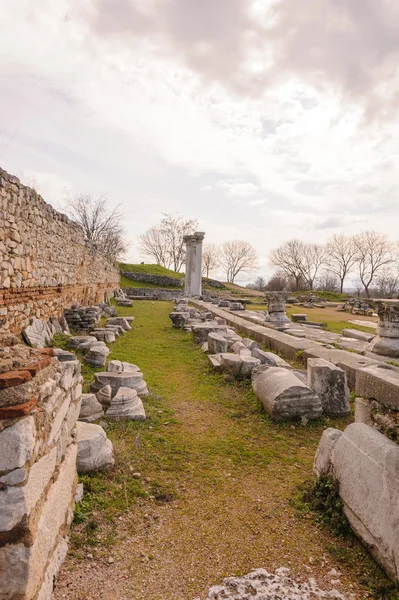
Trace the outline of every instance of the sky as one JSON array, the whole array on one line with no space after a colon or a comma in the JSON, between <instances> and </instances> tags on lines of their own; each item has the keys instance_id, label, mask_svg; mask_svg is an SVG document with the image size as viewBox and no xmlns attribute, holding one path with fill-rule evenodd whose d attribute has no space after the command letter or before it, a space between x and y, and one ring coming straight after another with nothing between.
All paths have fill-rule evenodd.
<instances>
[{"instance_id":1,"label":"sky","mask_svg":"<svg viewBox=\"0 0 399 600\"><path fill-rule=\"evenodd\" d=\"M2 0L0 23L0 166L26 183L35 186L47 202L60 209L68 198L80 193L108 196L110 208L120 204L130 245L127 262L140 262L138 236L160 221L163 213L177 213L197 220L209 243L217 243L238 238L251 242L260 254L259 272L241 277L243 284L260 274L267 278L273 272L267 261L270 250L292 237L323 244L334 233L350 234L369 229L384 232L393 240L398 238L399 86L399 2L391 0L145 0Z\"/></svg>"}]
</instances>

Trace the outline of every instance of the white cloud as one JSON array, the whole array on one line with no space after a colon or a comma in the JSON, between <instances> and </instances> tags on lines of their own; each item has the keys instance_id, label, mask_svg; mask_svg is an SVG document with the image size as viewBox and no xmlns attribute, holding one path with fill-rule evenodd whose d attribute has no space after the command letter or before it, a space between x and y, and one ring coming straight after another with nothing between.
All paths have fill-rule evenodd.
<instances>
[{"instance_id":1,"label":"white cloud","mask_svg":"<svg viewBox=\"0 0 399 600\"><path fill-rule=\"evenodd\" d=\"M364 122L363 104L356 93L349 101L335 64L328 63L331 82L311 77L303 60L296 71L292 53L284 54L284 72L262 83L262 66L278 47L287 50L283 38L276 38L279 22L270 11L262 18L264 2L253 2L258 20L274 25L269 48L258 42L256 25L251 38L248 11L252 2L228 1L237 11L216 15L226 21L226 48L237 38L238 51L229 57L214 27L209 28L215 4L209 0L194 5L203 19L197 29L179 0L168 3L174 9L168 17L158 0L154 0L136 25L145 35L130 29L122 35L100 35L92 28L97 0L82 4L76 0L37 0L34 6L27 0L3 0L0 22L0 75L2 79L2 110L0 128L7 127L8 137L0 140L1 165L12 173L36 177L43 197L50 202L61 201L65 194L82 192L106 193L113 204L122 203L126 226L133 243L131 259L139 260L135 247L138 234L161 218L161 212L179 212L188 217L197 217L210 243L235 238L246 238L256 246L266 266L269 249L292 236L319 241L341 229L351 233L370 226L396 237L399 224L397 205L398 192L399 128L394 118ZM110 28L128 24L114 19L129 5L128 0L113 0L114 13L102 13ZM323 60L330 56L314 25L309 44L323 49ZM211 65L206 50L217 46L217 63ZM352 58L340 55L340 64L344 73ZM293 5L291 0L280 0L274 7ZM359 27L358 36L364 35L363 25L352 22L351 28ZM191 27L176 30L175 25L182 20ZM391 78L381 81L389 95ZM312 24L322 17L317 10L312 15ZM245 73L247 67L252 74L253 86ZM280 17L291 22L288 12ZM234 59L238 68L231 73Z\"/></svg>"}]
</instances>

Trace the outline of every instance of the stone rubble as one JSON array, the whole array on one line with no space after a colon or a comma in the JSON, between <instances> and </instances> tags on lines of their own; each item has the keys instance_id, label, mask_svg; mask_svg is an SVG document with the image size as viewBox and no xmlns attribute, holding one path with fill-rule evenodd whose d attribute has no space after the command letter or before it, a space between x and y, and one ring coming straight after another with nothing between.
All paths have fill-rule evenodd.
<instances>
[{"instance_id":1,"label":"stone rubble","mask_svg":"<svg viewBox=\"0 0 399 600\"><path fill-rule=\"evenodd\" d=\"M114 460L113 447L111 442L107 437L103 428L99 425L82 422L77 422L77 452L76 467L78 472L84 473L101 470L105 470L114 466Z\"/></svg>"},{"instance_id":2,"label":"stone rubble","mask_svg":"<svg viewBox=\"0 0 399 600\"><path fill-rule=\"evenodd\" d=\"M319 396L324 413L329 416L342 416L350 413L349 394L349 390L345 372L334 364L320 358L309 358L307 362L307 385Z\"/></svg>"},{"instance_id":3,"label":"stone rubble","mask_svg":"<svg viewBox=\"0 0 399 600\"><path fill-rule=\"evenodd\" d=\"M79 416L79 421L91 423L97 420L103 416L103 409L102 405L98 401L96 395L91 393L81 394L81 406Z\"/></svg>"},{"instance_id":4,"label":"stone rubble","mask_svg":"<svg viewBox=\"0 0 399 600\"><path fill-rule=\"evenodd\" d=\"M320 590L313 578L303 582L295 581L289 574L289 568L282 567L271 573L263 569L256 569L247 575L240 577L229 577L223 580L222 584L212 587L204 600L250 600L254 599L259 600L313 600L318 598L324 599L347 600L347 597L336 589L326 590ZM201 600L199 597L194 600Z\"/></svg>"},{"instance_id":5,"label":"stone rubble","mask_svg":"<svg viewBox=\"0 0 399 600\"><path fill-rule=\"evenodd\" d=\"M115 395L111 400L110 406L105 414L107 418L112 421L141 420L145 420L146 416L143 404L137 393L134 389L124 387L120 387Z\"/></svg>"}]
</instances>

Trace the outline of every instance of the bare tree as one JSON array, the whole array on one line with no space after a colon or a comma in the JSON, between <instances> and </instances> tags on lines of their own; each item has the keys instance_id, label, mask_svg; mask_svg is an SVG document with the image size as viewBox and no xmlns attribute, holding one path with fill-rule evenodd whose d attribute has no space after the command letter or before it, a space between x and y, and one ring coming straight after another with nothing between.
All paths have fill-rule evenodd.
<instances>
[{"instance_id":1,"label":"bare tree","mask_svg":"<svg viewBox=\"0 0 399 600\"><path fill-rule=\"evenodd\" d=\"M370 298L370 287L376 276L381 270L385 266L392 264L395 258L393 245L384 234L373 231L366 231L354 236L353 240L356 248L356 259L359 270L359 276L365 291L367 297Z\"/></svg>"},{"instance_id":2,"label":"bare tree","mask_svg":"<svg viewBox=\"0 0 399 600\"><path fill-rule=\"evenodd\" d=\"M260 276L259 276L255 279L254 284L254 289L261 291L263 291L266 285L266 281L264 277Z\"/></svg>"},{"instance_id":3,"label":"bare tree","mask_svg":"<svg viewBox=\"0 0 399 600\"><path fill-rule=\"evenodd\" d=\"M384 298L394 298L398 296L399 290L399 272L398 268L383 267L376 277L377 289L377 293L379 297Z\"/></svg>"},{"instance_id":4,"label":"bare tree","mask_svg":"<svg viewBox=\"0 0 399 600\"><path fill-rule=\"evenodd\" d=\"M318 244L302 243L301 269L301 273L307 284L310 290L312 290L320 268L325 263L326 257L326 251L324 246Z\"/></svg>"},{"instance_id":5,"label":"bare tree","mask_svg":"<svg viewBox=\"0 0 399 600\"><path fill-rule=\"evenodd\" d=\"M139 236L139 247L142 255L154 259L157 263L167 268L171 268L178 273L185 262L185 247L183 239L185 235L193 233L198 225L198 221L191 219L185 220L182 216L173 214L164 214L159 227L152 227L146 232Z\"/></svg>"},{"instance_id":6,"label":"bare tree","mask_svg":"<svg viewBox=\"0 0 399 600\"><path fill-rule=\"evenodd\" d=\"M149 229L143 234L139 236L139 242L141 254L155 260L156 264L160 265L166 268L170 269L172 260L168 251L168 247L164 236L160 228L154 226Z\"/></svg>"},{"instance_id":7,"label":"bare tree","mask_svg":"<svg viewBox=\"0 0 399 600\"><path fill-rule=\"evenodd\" d=\"M303 242L297 239L293 239L283 243L283 244L277 248L271 251L269 258L270 264L281 269L287 275L292 276L295 281L295 287L297 291L299 288L300 282L303 277L302 264Z\"/></svg>"},{"instance_id":8,"label":"bare tree","mask_svg":"<svg viewBox=\"0 0 399 600\"><path fill-rule=\"evenodd\" d=\"M348 274L352 271L356 261L357 250L352 236L338 235L333 235L327 243L327 258L326 262L329 271L339 278L340 284L340 291L342 294L343 290L344 282Z\"/></svg>"},{"instance_id":9,"label":"bare tree","mask_svg":"<svg viewBox=\"0 0 399 600\"><path fill-rule=\"evenodd\" d=\"M210 243L203 246L202 261L202 275L208 278L210 273L220 266L220 253L219 248L214 244Z\"/></svg>"},{"instance_id":10,"label":"bare tree","mask_svg":"<svg viewBox=\"0 0 399 600\"><path fill-rule=\"evenodd\" d=\"M270 291L283 291L289 289L289 284L286 273L282 270L279 270L270 278L265 287L265 290Z\"/></svg>"},{"instance_id":11,"label":"bare tree","mask_svg":"<svg viewBox=\"0 0 399 600\"><path fill-rule=\"evenodd\" d=\"M224 242L221 247L221 264L225 271L228 283L233 283L238 274L242 272L250 272L258 268L258 258L256 250L249 242L238 240Z\"/></svg>"},{"instance_id":12,"label":"bare tree","mask_svg":"<svg viewBox=\"0 0 399 600\"><path fill-rule=\"evenodd\" d=\"M85 238L96 246L99 251L106 255L109 260L114 261L121 259L127 250L127 244L125 238L125 232L122 225L122 215L119 210L120 204L113 210L109 210L106 197L102 196L94 198L88 194L82 194L67 201L66 209L67 213L71 220L77 223L82 227Z\"/></svg>"},{"instance_id":13,"label":"bare tree","mask_svg":"<svg viewBox=\"0 0 399 600\"><path fill-rule=\"evenodd\" d=\"M338 292L340 289L340 283L337 277L332 273L328 271L324 271L320 276L317 281L316 289L321 291Z\"/></svg>"}]
</instances>

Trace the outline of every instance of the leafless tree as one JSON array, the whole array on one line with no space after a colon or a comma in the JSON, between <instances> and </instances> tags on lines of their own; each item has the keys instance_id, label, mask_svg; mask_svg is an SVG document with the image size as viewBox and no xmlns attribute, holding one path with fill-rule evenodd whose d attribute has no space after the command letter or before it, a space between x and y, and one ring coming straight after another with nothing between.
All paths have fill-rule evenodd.
<instances>
[{"instance_id":1,"label":"leafless tree","mask_svg":"<svg viewBox=\"0 0 399 600\"><path fill-rule=\"evenodd\" d=\"M270 278L265 287L265 290L270 291L283 291L289 289L289 282L286 274L283 270L279 270Z\"/></svg>"},{"instance_id":2,"label":"leafless tree","mask_svg":"<svg viewBox=\"0 0 399 600\"><path fill-rule=\"evenodd\" d=\"M172 259L169 253L167 244L163 234L160 228L155 226L150 228L143 234L139 238L140 250L141 254L155 260L156 264L160 265L166 268L170 269L172 263Z\"/></svg>"},{"instance_id":3,"label":"leafless tree","mask_svg":"<svg viewBox=\"0 0 399 600\"><path fill-rule=\"evenodd\" d=\"M340 283L337 277L331 272L325 270L318 279L316 283L316 288L317 290L333 292L338 292L340 289Z\"/></svg>"},{"instance_id":4,"label":"leafless tree","mask_svg":"<svg viewBox=\"0 0 399 600\"><path fill-rule=\"evenodd\" d=\"M67 213L71 220L79 224L82 228L86 239L95 245L99 251L106 255L109 260L116 261L122 258L127 250L127 243L125 239L125 232L122 225L122 215L119 210L120 205L111 211L107 206L108 202L106 196L93 197L88 194L83 194L68 200L66 206Z\"/></svg>"},{"instance_id":5,"label":"leafless tree","mask_svg":"<svg viewBox=\"0 0 399 600\"><path fill-rule=\"evenodd\" d=\"M356 263L357 249L352 236L338 235L333 235L327 243L327 258L326 262L329 270L332 274L339 278L340 284L340 292L343 293L344 282L347 276L353 269Z\"/></svg>"},{"instance_id":6,"label":"leafless tree","mask_svg":"<svg viewBox=\"0 0 399 600\"><path fill-rule=\"evenodd\" d=\"M313 289L317 276L321 267L325 262L326 258L326 251L324 246L317 244L306 243L302 242L301 271L301 273L311 291Z\"/></svg>"},{"instance_id":7,"label":"leafless tree","mask_svg":"<svg viewBox=\"0 0 399 600\"><path fill-rule=\"evenodd\" d=\"M377 295L382 298L394 298L398 296L399 290L399 271L397 267L389 268L391 267L383 267L376 277L377 289Z\"/></svg>"},{"instance_id":8,"label":"leafless tree","mask_svg":"<svg viewBox=\"0 0 399 600\"><path fill-rule=\"evenodd\" d=\"M387 235L373 231L366 231L354 236L354 242L356 249L356 259L359 271L359 276L365 291L367 297L370 298L370 287L376 276L384 266L391 265L394 261L395 257L393 244L388 240Z\"/></svg>"},{"instance_id":9,"label":"leafless tree","mask_svg":"<svg viewBox=\"0 0 399 600\"><path fill-rule=\"evenodd\" d=\"M220 252L218 246L214 244L210 243L208 244L204 244L203 248L202 261L202 275L208 278L210 273L220 266Z\"/></svg>"},{"instance_id":10,"label":"leafless tree","mask_svg":"<svg viewBox=\"0 0 399 600\"><path fill-rule=\"evenodd\" d=\"M254 284L254 289L261 291L263 291L266 285L266 281L264 277L260 276L259 276L255 279Z\"/></svg>"},{"instance_id":11,"label":"leafless tree","mask_svg":"<svg viewBox=\"0 0 399 600\"><path fill-rule=\"evenodd\" d=\"M165 214L164 212L160 225L151 228L139 237L139 247L142 255L153 259L157 263L167 268L171 268L178 273L185 262L185 247L183 239L185 235L193 233L198 225L198 221L191 219L185 220L182 216L174 214Z\"/></svg>"},{"instance_id":12,"label":"leafless tree","mask_svg":"<svg viewBox=\"0 0 399 600\"><path fill-rule=\"evenodd\" d=\"M250 272L258 268L258 257L255 248L248 242L240 240L235 240L231 241L228 241L222 244L220 261L225 271L228 284L229 283L233 283L236 277L242 272Z\"/></svg>"},{"instance_id":13,"label":"leafless tree","mask_svg":"<svg viewBox=\"0 0 399 600\"><path fill-rule=\"evenodd\" d=\"M282 270L285 274L293 277L295 281L295 287L297 291L299 289L300 281L303 276L302 267L302 263L303 243L297 239L293 239L283 243L283 244L277 248L271 251L269 258L270 264Z\"/></svg>"}]
</instances>

